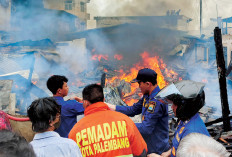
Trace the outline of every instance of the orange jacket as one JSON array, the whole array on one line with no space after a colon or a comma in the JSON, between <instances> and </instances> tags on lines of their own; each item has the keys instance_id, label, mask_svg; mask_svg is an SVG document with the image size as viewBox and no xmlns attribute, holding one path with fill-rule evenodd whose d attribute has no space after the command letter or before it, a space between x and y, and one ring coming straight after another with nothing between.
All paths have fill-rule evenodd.
<instances>
[{"instance_id":1,"label":"orange jacket","mask_svg":"<svg viewBox=\"0 0 232 157\"><path fill-rule=\"evenodd\" d=\"M69 134L69 138L74 140L80 148L82 153L83 157L88 156L124 156L122 155L131 156L139 156L147 153L147 146L145 142L134 123L129 117L121 113L115 111L111 111L106 104L102 102L98 102L87 107L84 112L85 117L75 124Z\"/></svg>"}]
</instances>

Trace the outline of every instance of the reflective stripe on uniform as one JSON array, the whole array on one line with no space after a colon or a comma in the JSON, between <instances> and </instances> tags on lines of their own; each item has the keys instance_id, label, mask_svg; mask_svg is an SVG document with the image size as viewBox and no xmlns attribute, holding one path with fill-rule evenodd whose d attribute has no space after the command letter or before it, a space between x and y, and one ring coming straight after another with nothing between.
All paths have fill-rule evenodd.
<instances>
[{"instance_id":1,"label":"reflective stripe on uniform","mask_svg":"<svg viewBox=\"0 0 232 157\"><path fill-rule=\"evenodd\" d=\"M118 157L133 157L133 154L131 154L127 155L117 156Z\"/></svg>"}]
</instances>

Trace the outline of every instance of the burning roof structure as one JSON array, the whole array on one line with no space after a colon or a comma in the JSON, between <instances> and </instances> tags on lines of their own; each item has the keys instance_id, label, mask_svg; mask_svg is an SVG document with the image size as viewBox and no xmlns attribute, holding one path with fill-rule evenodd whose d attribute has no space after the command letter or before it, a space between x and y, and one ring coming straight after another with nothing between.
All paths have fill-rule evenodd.
<instances>
[{"instance_id":1,"label":"burning roof structure","mask_svg":"<svg viewBox=\"0 0 232 157\"><path fill-rule=\"evenodd\" d=\"M86 46L88 50L92 53L92 56L102 54L102 58L108 56L108 59L113 59L115 55L118 56L123 55L124 58L120 61L124 62L119 64L131 64L138 62L138 57L141 52L146 51L158 54L161 56L165 56L169 52L177 45L178 45L182 36L184 36L185 32L156 27L157 26L151 26L136 24L123 24L115 26L102 28L94 29L77 33L73 33L64 37L63 40L71 40L77 38L86 38ZM131 57L132 54L136 57Z\"/></svg>"},{"instance_id":2,"label":"burning roof structure","mask_svg":"<svg viewBox=\"0 0 232 157\"><path fill-rule=\"evenodd\" d=\"M180 43L180 39L184 36L185 32L152 26L136 24L123 24L115 26L100 28L90 30L71 34L64 36L63 40L72 40L78 38L86 38L86 47L90 55L92 62L96 64L97 69L92 69L91 72L85 75L85 79L92 78L87 76L91 73L94 77L101 76L104 72L106 75L106 83L105 90L109 93L118 93L120 99L121 99L127 104L131 105L140 98L141 95L136 85L131 87L130 81L135 77L139 69L147 67L156 70L158 74L158 82L161 88L168 84L168 82L179 80L182 76L176 73L171 68L167 68L170 63L166 60L169 52L177 45ZM125 105L125 104L119 100L118 103L113 102L111 103ZM84 74L79 74L80 76Z\"/></svg>"}]
</instances>

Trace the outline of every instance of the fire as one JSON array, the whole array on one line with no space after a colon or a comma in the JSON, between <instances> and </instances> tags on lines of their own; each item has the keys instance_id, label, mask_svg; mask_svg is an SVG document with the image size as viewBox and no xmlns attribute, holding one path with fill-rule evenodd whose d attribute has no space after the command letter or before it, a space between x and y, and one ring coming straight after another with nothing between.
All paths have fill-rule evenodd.
<instances>
[{"instance_id":1,"label":"fire","mask_svg":"<svg viewBox=\"0 0 232 157\"><path fill-rule=\"evenodd\" d=\"M140 69L147 68L153 69L157 74L157 83L161 89L167 85L168 83L165 79L166 77L179 80L182 78L178 78L178 74L171 69L169 70L167 67L167 66L159 56L151 57L150 58L150 54L148 52L144 52L140 54L142 61L134 65L133 66L130 70L130 72L131 73L127 74L121 69L117 71L120 73L120 76L116 76L110 79L107 79L106 82L111 83L113 83L115 79L124 80L129 83L132 79L136 78L137 74ZM122 98L124 102L130 106L134 104L133 103L137 102L139 100L132 99L128 99L128 97L133 95L136 94L140 95L141 97L141 93L138 92L139 87L138 83L132 83L131 86L131 92L124 95L123 96Z\"/></svg>"},{"instance_id":2,"label":"fire","mask_svg":"<svg viewBox=\"0 0 232 157\"><path fill-rule=\"evenodd\" d=\"M30 81L35 85L36 85L37 81Z\"/></svg>"},{"instance_id":3,"label":"fire","mask_svg":"<svg viewBox=\"0 0 232 157\"><path fill-rule=\"evenodd\" d=\"M208 80L207 79L203 79L202 82L204 83L208 83Z\"/></svg>"},{"instance_id":4,"label":"fire","mask_svg":"<svg viewBox=\"0 0 232 157\"><path fill-rule=\"evenodd\" d=\"M114 57L116 60L122 60L123 58L123 56L118 54L115 54Z\"/></svg>"},{"instance_id":5,"label":"fire","mask_svg":"<svg viewBox=\"0 0 232 157\"><path fill-rule=\"evenodd\" d=\"M97 60L98 58L98 61L101 61L102 57L104 60L108 60L108 55L99 54L99 55L96 54L92 56L92 60Z\"/></svg>"}]
</instances>

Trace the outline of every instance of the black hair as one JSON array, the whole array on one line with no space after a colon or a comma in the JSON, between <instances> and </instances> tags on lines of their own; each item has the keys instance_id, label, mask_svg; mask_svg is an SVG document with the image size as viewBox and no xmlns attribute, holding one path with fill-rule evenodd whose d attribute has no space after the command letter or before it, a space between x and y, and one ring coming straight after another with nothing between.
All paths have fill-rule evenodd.
<instances>
[{"instance_id":1,"label":"black hair","mask_svg":"<svg viewBox=\"0 0 232 157\"><path fill-rule=\"evenodd\" d=\"M32 130L36 132L43 132L47 130L50 126L49 124L53 121L55 120L57 114L60 113L61 109L61 106L57 104L53 97L47 97L45 98L41 98L33 101L31 105L28 107L27 112L28 116L30 119L32 123Z\"/></svg>"},{"instance_id":2,"label":"black hair","mask_svg":"<svg viewBox=\"0 0 232 157\"><path fill-rule=\"evenodd\" d=\"M203 90L202 92L198 94L195 98L189 98L187 99L182 96L178 94L174 94L167 96L167 99L172 101L174 105L177 105L176 114L177 118L183 121L189 120L192 116L193 116L204 106L205 102L205 94Z\"/></svg>"},{"instance_id":3,"label":"black hair","mask_svg":"<svg viewBox=\"0 0 232 157\"><path fill-rule=\"evenodd\" d=\"M103 90L102 86L95 84L91 84L87 86L83 89L82 93L83 99L83 100L87 100L91 103L102 102L104 101L104 97Z\"/></svg>"},{"instance_id":4,"label":"black hair","mask_svg":"<svg viewBox=\"0 0 232 157\"><path fill-rule=\"evenodd\" d=\"M25 138L9 130L0 130L0 156L3 157L36 157L36 156L32 147L26 140Z\"/></svg>"},{"instance_id":5,"label":"black hair","mask_svg":"<svg viewBox=\"0 0 232 157\"><path fill-rule=\"evenodd\" d=\"M56 94L57 91L60 87L62 90L62 87L65 81L67 84L68 80L65 76L58 75L54 75L50 77L47 81L47 88L54 94Z\"/></svg>"}]
</instances>

